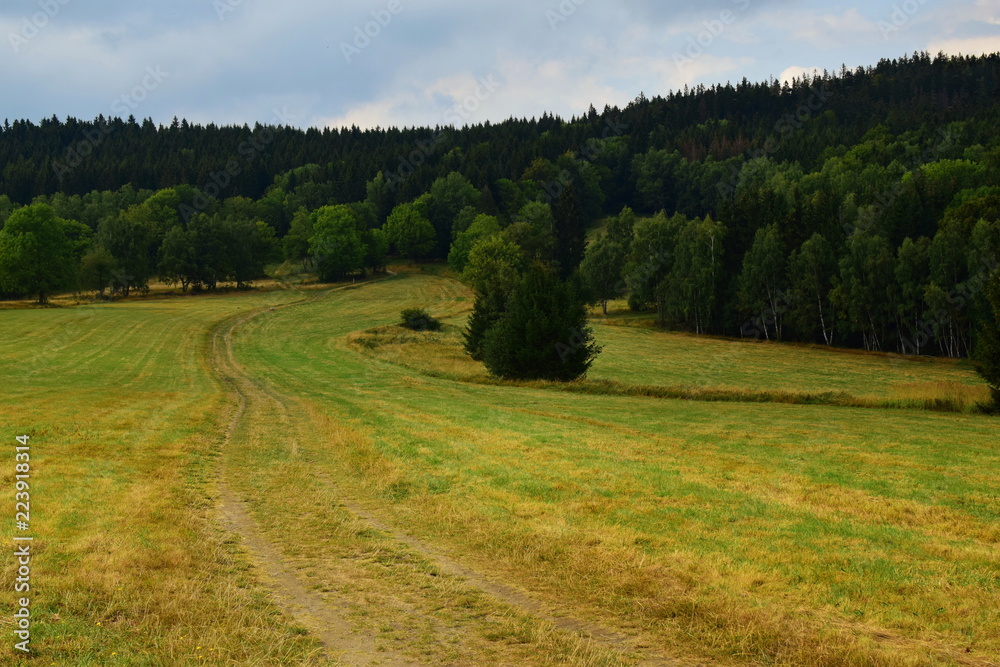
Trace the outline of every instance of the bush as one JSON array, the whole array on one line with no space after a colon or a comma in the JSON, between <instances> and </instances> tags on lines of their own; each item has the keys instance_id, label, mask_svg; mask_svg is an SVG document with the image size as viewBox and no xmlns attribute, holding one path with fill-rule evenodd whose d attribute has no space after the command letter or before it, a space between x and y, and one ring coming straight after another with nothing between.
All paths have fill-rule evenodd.
<instances>
[{"instance_id":1,"label":"bush","mask_svg":"<svg viewBox=\"0 0 1000 667\"><path fill-rule=\"evenodd\" d=\"M440 331L442 326L440 321L430 315L423 308L404 309L401 313L401 325L406 328L416 331Z\"/></svg>"}]
</instances>

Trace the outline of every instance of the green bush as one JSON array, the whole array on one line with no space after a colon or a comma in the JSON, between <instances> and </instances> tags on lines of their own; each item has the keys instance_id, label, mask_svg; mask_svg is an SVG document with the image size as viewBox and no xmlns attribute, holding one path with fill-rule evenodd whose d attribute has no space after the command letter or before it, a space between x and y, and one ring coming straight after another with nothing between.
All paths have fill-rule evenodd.
<instances>
[{"instance_id":1,"label":"green bush","mask_svg":"<svg viewBox=\"0 0 1000 667\"><path fill-rule=\"evenodd\" d=\"M440 321L430 315L423 308L411 308L405 309L401 312L401 324L402 326L415 331L440 331L442 326Z\"/></svg>"}]
</instances>

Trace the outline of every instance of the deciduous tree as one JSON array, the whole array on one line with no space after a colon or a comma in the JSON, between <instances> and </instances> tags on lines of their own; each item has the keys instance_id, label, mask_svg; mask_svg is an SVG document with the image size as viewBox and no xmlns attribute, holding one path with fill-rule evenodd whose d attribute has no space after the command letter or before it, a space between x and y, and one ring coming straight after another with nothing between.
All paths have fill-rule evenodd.
<instances>
[{"instance_id":1,"label":"deciduous tree","mask_svg":"<svg viewBox=\"0 0 1000 667\"><path fill-rule=\"evenodd\" d=\"M54 210L48 204L35 204L15 210L10 216L0 233L0 289L9 292L23 294L36 294L38 303L43 304L54 291L70 288L74 284L79 256L75 254L73 244L68 233L69 223L55 215Z\"/></svg>"}]
</instances>

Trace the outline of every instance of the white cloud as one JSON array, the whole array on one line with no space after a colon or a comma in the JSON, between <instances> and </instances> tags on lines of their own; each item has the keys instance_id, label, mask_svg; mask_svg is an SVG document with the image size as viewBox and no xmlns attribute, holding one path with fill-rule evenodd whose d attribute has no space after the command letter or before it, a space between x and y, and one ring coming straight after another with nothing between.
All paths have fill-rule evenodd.
<instances>
[{"instance_id":1,"label":"white cloud","mask_svg":"<svg viewBox=\"0 0 1000 667\"><path fill-rule=\"evenodd\" d=\"M792 39L809 43L815 46L829 46L855 43L867 40L871 34L877 32L876 24L863 17L857 8L852 8L841 14L826 14L818 15L803 11L774 13L770 15L770 23L778 25L793 26L788 33Z\"/></svg>"},{"instance_id":2,"label":"white cloud","mask_svg":"<svg viewBox=\"0 0 1000 667\"><path fill-rule=\"evenodd\" d=\"M822 68L810 67L791 66L785 69L777 78L783 83L791 83L792 79L796 78L800 79L805 78L812 79L814 75L822 73Z\"/></svg>"},{"instance_id":3,"label":"white cloud","mask_svg":"<svg viewBox=\"0 0 1000 667\"><path fill-rule=\"evenodd\" d=\"M474 109L463 108L460 120L472 123L553 112L565 117L586 112L588 106L625 105L643 91L650 97L691 84L763 79L780 71L782 79L807 72L803 62L834 70L842 63L865 65L917 50L975 53L1000 50L1000 39L982 35L1000 23L1000 0L942 0L925 6L885 42L875 22L891 14L900 0L875 0L864 6L842 0L803 3L790 0L755 0L743 10L742 1L694 4L671 0L631 0L627 3L571 2L576 8L553 32L544 12L558 9L561 0L510 0L506 3L460 3L456 0L401 0L404 8L352 62L346 62L339 45L387 5L388 0L330 3L326 0L286 0L282 3L242 2L220 22L209 0L180 0L167 4L108 0L92 7L71 2L16 55L4 38L0 44L0 88L18 93L5 96L5 114L19 118L107 115L113 100L138 85L147 66L160 66L171 75L134 113L168 123L174 114L203 122L238 123L268 122L274 108L293 108L304 123L371 126L453 123L445 114L473 98ZM20 29L23 9L0 8L0 38ZM475 98L480 77L499 72L504 83L484 99ZM700 51L679 65L674 55L688 56L689 37L701 37ZM734 20L719 30L722 9L733 11Z\"/></svg>"},{"instance_id":4,"label":"white cloud","mask_svg":"<svg viewBox=\"0 0 1000 667\"><path fill-rule=\"evenodd\" d=\"M952 55L977 55L993 53L1000 51L1000 36L990 36L986 37L971 37L932 41L926 50L933 54L942 52Z\"/></svg>"}]
</instances>

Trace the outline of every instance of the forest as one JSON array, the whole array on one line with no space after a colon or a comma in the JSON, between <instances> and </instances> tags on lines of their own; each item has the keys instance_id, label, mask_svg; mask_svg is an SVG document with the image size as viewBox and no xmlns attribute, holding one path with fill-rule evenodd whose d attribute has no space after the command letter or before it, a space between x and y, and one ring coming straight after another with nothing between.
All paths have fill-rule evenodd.
<instances>
[{"instance_id":1,"label":"forest","mask_svg":"<svg viewBox=\"0 0 1000 667\"><path fill-rule=\"evenodd\" d=\"M814 343L922 355L968 357L995 322L988 288L1000 255L999 55L964 57L918 54L783 84L777 81L700 86L650 98L643 94L624 108L608 107L566 120L551 115L455 128L299 129L285 125L202 126L175 119L168 127L130 118L7 120L0 130L0 287L5 297L45 300L59 291L86 292L105 300L144 291L156 277L186 290L213 290L225 283L245 288L282 260L331 281L382 270L391 256L410 261L445 261L481 294L470 324L474 353L491 321L513 303L519 276L548 292L567 289L595 305L625 298L633 310L655 312L659 325L698 333ZM586 338L572 350L590 350Z\"/></svg>"}]
</instances>

